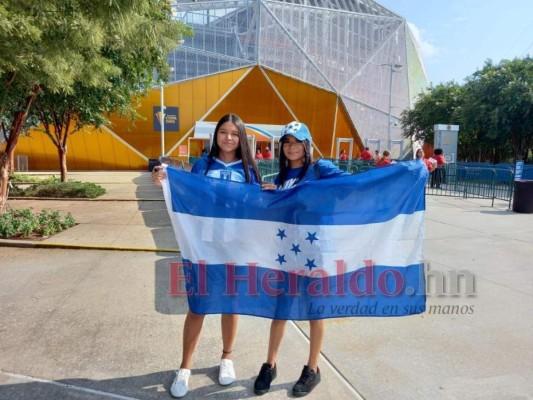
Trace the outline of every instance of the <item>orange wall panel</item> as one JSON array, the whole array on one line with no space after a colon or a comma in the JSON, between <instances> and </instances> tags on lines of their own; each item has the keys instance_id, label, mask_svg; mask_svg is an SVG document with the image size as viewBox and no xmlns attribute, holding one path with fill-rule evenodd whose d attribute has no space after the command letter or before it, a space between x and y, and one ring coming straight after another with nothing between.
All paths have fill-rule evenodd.
<instances>
[{"instance_id":1,"label":"orange wall panel","mask_svg":"<svg viewBox=\"0 0 533 400\"><path fill-rule=\"evenodd\" d=\"M15 149L15 159L17 155L28 155L28 170L50 170L59 169L59 162L57 149L51 140L42 132L33 130L29 132L29 136L21 136Z\"/></svg>"},{"instance_id":2,"label":"orange wall panel","mask_svg":"<svg viewBox=\"0 0 533 400\"><path fill-rule=\"evenodd\" d=\"M165 131L165 151L167 152L179 141L184 138L185 134L195 125L196 121L201 120L206 113L250 68L244 68L215 75L193 79L177 83L166 85L164 89L164 99L166 107L179 107L179 132ZM160 96L160 87L155 87L143 98L139 99L138 111L143 117L132 122L117 115L110 115L111 123L110 127L114 132L147 157L152 159L157 157L161 154L160 132L153 129L153 107L159 107L161 103Z\"/></svg>"},{"instance_id":3,"label":"orange wall panel","mask_svg":"<svg viewBox=\"0 0 533 400\"><path fill-rule=\"evenodd\" d=\"M279 97L257 67L255 67L207 117L206 120L211 121L218 121L224 114L231 113L238 114L246 123L273 124L283 124L290 121L292 117Z\"/></svg>"},{"instance_id":4,"label":"orange wall panel","mask_svg":"<svg viewBox=\"0 0 533 400\"><path fill-rule=\"evenodd\" d=\"M176 144L189 145L188 134L198 120L216 121L226 113L237 113L245 122L283 125L295 119L306 123L310 128L315 144L325 158L336 154L336 138L354 137L356 146L362 147L362 143L342 103L335 94L258 66L254 66L189 80L164 86L165 103L166 107L179 107L179 132L165 131L165 152L169 152ZM70 169L146 169L147 161L106 131L87 128L90 133L78 132L69 138L67 160ZM135 100L138 104L138 111L142 118L132 121L118 115L110 115L110 129L123 140L147 158L157 158L161 153L161 135L153 129L153 107L160 107L160 87L154 87L145 97ZM15 153L28 155L30 170L57 170L59 164L57 151L50 140L43 133L33 132L31 138L21 138ZM178 156L177 147L171 155ZM335 111L338 106L337 116Z\"/></svg>"},{"instance_id":5,"label":"orange wall panel","mask_svg":"<svg viewBox=\"0 0 533 400\"><path fill-rule=\"evenodd\" d=\"M315 145L320 151L324 157L329 157L332 149L331 138L334 129L335 113L335 108L337 96L333 93L320 89L308 84L293 79L266 69L267 74L296 116L298 120L305 123L309 126L313 139Z\"/></svg>"},{"instance_id":6,"label":"orange wall panel","mask_svg":"<svg viewBox=\"0 0 533 400\"><path fill-rule=\"evenodd\" d=\"M67 170L138 169L147 169L147 161L138 155L106 131L97 130L86 127L86 131L77 132L70 136L67 142ZM28 155L28 166L30 171L41 170L59 171L59 157L56 147L44 133L35 130L30 132L31 136L27 137L21 137L17 145L15 155Z\"/></svg>"}]
</instances>

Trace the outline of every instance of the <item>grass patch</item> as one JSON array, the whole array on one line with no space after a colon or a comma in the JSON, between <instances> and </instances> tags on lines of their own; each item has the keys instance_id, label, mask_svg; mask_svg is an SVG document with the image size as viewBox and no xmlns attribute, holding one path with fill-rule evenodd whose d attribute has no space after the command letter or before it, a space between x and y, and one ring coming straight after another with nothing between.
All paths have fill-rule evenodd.
<instances>
[{"instance_id":1,"label":"grass patch","mask_svg":"<svg viewBox=\"0 0 533 400\"><path fill-rule=\"evenodd\" d=\"M21 183L47 183L60 182L60 179L55 177L55 176L43 178L36 176L29 175L16 173L12 173L9 177L10 182Z\"/></svg>"},{"instance_id":2,"label":"grass patch","mask_svg":"<svg viewBox=\"0 0 533 400\"><path fill-rule=\"evenodd\" d=\"M52 211L48 209L44 209L39 213L35 213L30 209L11 209L0 215L0 238L16 238L41 237L47 237L60 232L73 226L77 223L70 213L63 217L60 215L59 211Z\"/></svg>"},{"instance_id":3,"label":"grass patch","mask_svg":"<svg viewBox=\"0 0 533 400\"><path fill-rule=\"evenodd\" d=\"M106 193L106 190L102 187L93 183L87 182L72 181L62 182L55 178L49 178L41 181L26 188L22 188L15 184L10 191L10 195L16 197L40 197L63 198L95 198Z\"/></svg>"}]
</instances>

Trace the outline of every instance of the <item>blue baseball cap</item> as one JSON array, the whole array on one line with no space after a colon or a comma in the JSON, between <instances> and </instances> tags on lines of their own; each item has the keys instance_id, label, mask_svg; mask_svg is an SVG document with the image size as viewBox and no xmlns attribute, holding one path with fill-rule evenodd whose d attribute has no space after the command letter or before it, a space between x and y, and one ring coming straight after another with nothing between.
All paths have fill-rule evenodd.
<instances>
[{"instance_id":1,"label":"blue baseball cap","mask_svg":"<svg viewBox=\"0 0 533 400\"><path fill-rule=\"evenodd\" d=\"M281 131L280 143L286 135L290 135L294 137L299 141L309 140L307 141L311 142L312 140L310 132L307 126L303 123L298 122L294 121L285 126Z\"/></svg>"}]
</instances>

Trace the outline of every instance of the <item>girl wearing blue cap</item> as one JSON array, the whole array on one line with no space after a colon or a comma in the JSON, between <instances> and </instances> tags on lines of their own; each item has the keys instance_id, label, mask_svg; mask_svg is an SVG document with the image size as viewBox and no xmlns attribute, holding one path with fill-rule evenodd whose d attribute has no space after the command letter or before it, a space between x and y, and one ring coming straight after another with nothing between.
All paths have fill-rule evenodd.
<instances>
[{"instance_id":1,"label":"girl wearing blue cap","mask_svg":"<svg viewBox=\"0 0 533 400\"><path fill-rule=\"evenodd\" d=\"M260 184L260 175L254 160L253 155L248 145L246 129L242 120L236 114L227 114L221 118L215 128L213 144L210 153L206 154L193 165L191 172L224 180ZM188 390L188 383L191 373L192 359L194 351L199 339L205 315L193 313L189 310L186 317L183 329L183 347L182 362L170 389L171 396L179 398L185 396ZM219 383L224 386L232 383L235 379L235 372L231 358L232 349L237 330L238 316L231 314L222 314L221 319L221 324L223 347L219 372ZM161 180L166 178L166 173L164 169L156 168L153 173L152 179L157 186L162 187Z\"/></svg>"},{"instance_id":2,"label":"girl wearing blue cap","mask_svg":"<svg viewBox=\"0 0 533 400\"><path fill-rule=\"evenodd\" d=\"M303 182L320 179L349 175L349 173L341 170L332 163L324 160L313 161L311 147L312 139L308 128L305 124L294 121L285 126L282 130L280 141L279 171L274 184L265 183L262 188L267 190L278 189L289 189ZM325 329L323 320L310 320L310 351L308 361L304 367L300 377L292 389L293 396L298 397L304 396L311 392L320 381L320 371L318 367L318 361L324 336ZM272 381L276 378L277 372L276 360L285 330L287 321L283 320L273 320L271 324L267 361L262 366L254 385L254 394L261 395L268 392Z\"/></svg>"}]
</instances>

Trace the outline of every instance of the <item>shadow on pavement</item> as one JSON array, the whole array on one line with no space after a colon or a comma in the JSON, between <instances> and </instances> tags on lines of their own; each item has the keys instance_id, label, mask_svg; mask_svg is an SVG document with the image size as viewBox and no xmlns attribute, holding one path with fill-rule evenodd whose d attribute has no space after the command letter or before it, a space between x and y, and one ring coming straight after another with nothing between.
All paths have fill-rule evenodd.
<instances>
[{"instance_id":1,"label":"shadow on pavement","mask_svg":"<svg viewBox=\"0 0 533 400\"><path fill-rule=\"evenodd\" d=\"M136 185L135 194L137 199L143 199L138 201L138 208L141 213L145 226L150 229L154 241L157 248L177 248L177 245L163 197L162 190L153 184L150 174L147 173L133 179L132 182Z\"/></svg>"},{"instance_id":2,"label":"shadow on pavement","mask_svg":"<svg viewBox=\"0 0 533 400\"><path fill-rule=\"evenodd\" d=\"M100 380L78 378L44 382L32 381L28 379L14 379L21 381L17 383L8 383L0 386L0 398L14 400L22 399L43 400L78 399L82 400L114 398L125 399L172 399L169 390L175 375L175 371L169 370L142 375ZM255 377L237 380L230 386L220 386L218 382L218 366L209 368L193 369L187 398L215 398L234 399L253 398L257 397L253 392L253 384ZM270 393L278 391L290 391L290 384L273 384ZM194 378L204 376L202 383L196 382Z\"/></svg>"},{"instance_id":3,"label":"shadow on pavement","mask_svg":"<svg viewBox=\"0 0 533 400\"><path fill-rule=\"evenodd\" d=\"M483 210L479 211L480 214L495 215L511 215L515 214L515 213L509 210Z\"/></svg>"},{"instance_id":4,"label":"shadow on pavement","mask_svg":"<svg viewBox=\"0 0 533 400\"><path fill-rule=\"evenodd\" d=\"M136 197L143 200L138 201L138 208L141 213L144 223L153 237L154 242L157 248L165 249L178 248L167 210L163 198L162 190L153 184L149 174L144 174L132 180L136 187ZM155 308L157 312L169 315L183 315L187 313L188 309L187 299L185 295L184 281L179 284L179 292L183 294L175 296L170 294L171 289L170 276L170 264L182 261L179 253L162 252L157 254L163 257L155 262L155 297Z\"/></svg>"},{"instance_id":5,"label":"shadow on pavement","mask_svg":"<svg viewBox=\"0 0 533 400\"><path fill-rule=\"evenodd\" d=\"M180 255L172 256L168 256L172 253L158 253L166 256L164 258L160 259L155 262L155 310L160 313L170 315L185 315L189 309L185 292L184 282L182 280L178 287L180 295L171 295L170 269L170 264L181 261ZM180 266L180 274L184 274L183 273Z\"/></svg>"}]
</instances>

